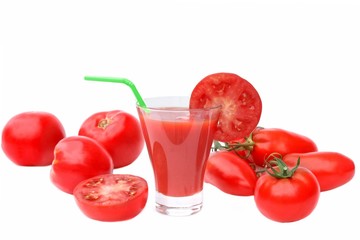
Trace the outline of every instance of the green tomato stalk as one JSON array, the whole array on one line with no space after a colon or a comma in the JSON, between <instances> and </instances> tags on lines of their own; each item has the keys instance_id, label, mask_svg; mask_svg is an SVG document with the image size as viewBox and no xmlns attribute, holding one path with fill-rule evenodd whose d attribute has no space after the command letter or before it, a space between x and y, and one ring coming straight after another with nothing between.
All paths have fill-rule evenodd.
<instances>
[{"instance_id":1,"label":"green tomato stalk","mask_svg":"<svg viewBox=\"0 0 360 240\"><path fill-rule=\"evenodd\" d=\"M266 172L270 175L276 178L283 179L287 178L291 178L299 166L300 164L300 157L298 158L296 166L291 169L289 169L289 168L283 160L281 155L277 153L271 153L265 162L267 167L265 169ZM272 160L267 160L270 159Z\"/></svg>"}]
</instances>

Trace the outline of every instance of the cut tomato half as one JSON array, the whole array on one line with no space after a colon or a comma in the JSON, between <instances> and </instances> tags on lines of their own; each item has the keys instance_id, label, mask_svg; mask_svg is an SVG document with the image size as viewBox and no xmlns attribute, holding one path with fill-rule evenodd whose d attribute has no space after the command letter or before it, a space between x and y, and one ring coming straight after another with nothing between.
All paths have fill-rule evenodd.
<instances>
[{"instance_id":1,"label":"cut tomato half","mask_svg":"<svg viewBox=\"0 0 360 240\"><path fill-rule=\"evenodd\" d=\"M259 94L252 84L243 78L233 73L214 73L203 78L195 87L192 92L190 100L190 108L209 108L221 105L222 109L218 124L217 132L215 133L214 140L225 142L228 142L248 136L257 126L260 120L262 109L262 102Z\"/></svg>"},{"instance_id":2,"label":"cut tomato half","mask_svg":"<svg viewBox=\"0 0 360 240\"><path fill-rule=\"evenodd\" d=\"M121 221L130 219L138 215L144 208L146 204L148 196L148 186L146 180L138 176L123 174L105 174L85 180L79 183L74 190L73 194L77 204L83 213L90 218L101 221Z\"/></svg>"}]
</instances>

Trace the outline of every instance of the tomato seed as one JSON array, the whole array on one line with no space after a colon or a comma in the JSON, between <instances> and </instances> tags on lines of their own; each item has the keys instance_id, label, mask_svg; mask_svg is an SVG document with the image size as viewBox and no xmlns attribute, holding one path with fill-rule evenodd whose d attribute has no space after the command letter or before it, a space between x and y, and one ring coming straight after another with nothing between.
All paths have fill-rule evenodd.
<instances>
[{"instance_id":1,"label":"tomato seed","mask_svg":"<svg viewBox=\"0 0 360 240\"><path fill-rule=\"evenodd\" d=\"M137 192L137 187L136 186L132 186L129 190L128 195L130 196L134 196Z\"/></svg>"},{"instance_id":2,"label":"tomato seed","mask_svg":"<svg viewBox=\"0 0 360 240\"><path fill-rule=\"evenodd\" d=\"M115 179L116 183L122 183L131 182L132 180L132 179L127 177L123 177L121 178L117 178Z\"/></svg>"},{"instance_id":3,"label":"tomato seed","mask_svg":"<svg viewBox=\"0 0 360 240\"><path fill-rule=\"evenodd\" d=\"M83 197L87 200L93 201L99 199L100 195L96 192L94 191L92 191L90 192Z\"/></svg>"},{"instance_id":4,"label":"tomato seed","mask_svg":"<svg viewBox=\"0 0 360 240\"><path fill-rule=\"evenodd\" d=\"M101 184L102 182L103 184L104 179L102 178L98 178L100 179L95 179L86 183L85 186L90 188L95 187Z\"/></svg>"}]
</instances>

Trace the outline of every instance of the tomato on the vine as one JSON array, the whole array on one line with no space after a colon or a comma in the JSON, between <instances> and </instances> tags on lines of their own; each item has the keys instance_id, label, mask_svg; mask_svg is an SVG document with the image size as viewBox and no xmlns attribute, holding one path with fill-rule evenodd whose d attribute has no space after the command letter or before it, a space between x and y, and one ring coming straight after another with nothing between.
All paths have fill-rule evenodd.
<instances>
[{"instance_id":1,"label":"tomato on the vine","mask_svg":"<svg viewBox=\"0 0 360 240\"><path fill-rule=\"evenodd\" d=\"M65 137L65 131L63 125L56 116L49 112L32 111L20 113L14 116L6 123L2 132L2 140L1 145L4 152L7 157L16 164L22 166L45 166L50 165L53 159L53 151L56 144Z\"/></svg>"},{"instance_id":2,"label":"tomato on the vine","mask_svg":"<svg viewBox=\"0 0 360 240\"><path fill-rule=\"evenodd\" d=\"M86 119L81 125L78 135L90 137L98 141L110 154L114 164L114 168L118 168L126 166L135 161L142 151L144 145L144 141L139 121L132 115L126 112L119 110L115 110L111 111L97 112Z\"/></svg>"},{"instance_id":3,"label":"tomato on the vine","mask_svg":"<svg viewBox=\"0 0 360 240\"><path fill-rule=\"evenodd\" d=\"M113 172L113 164L110 154L97 142L91 138L83 136L71 136L63 139L55 146L54 155L54 159L51 167L50 178L54 185L66 193L72 194L75 187L78 183L86 179L102 174L108 174Z\"/></svg>"},{"instance_id":4,"label":"tomato on the vine","mask_svg":"<svg viewBox=\"0 0 360 240\"><path fill-rule=\"evenodd\" d=\"M299 153L314 152L318 150L316 143L310 138L300 134L290 131L284 129L276 128L262 128L258 127L247 137L238 141L229 142L225 148L229 150L240 151L240 154L243 154L244 150L248 150L252 161L257 165L262 167L265 166L265 161L268 156L273 153L277 153L283 156L290 153Z\"/></svg>"},{"instance_id":5,"label":"tomato on the vine","mask_svg":"<svg viewBox=\"0 0 360 240\"><path fill-rule=\"evenodd\" d=\"M216 187L222 191L229 194L241 196L249 196L254 194L255 185L257 180L257 177L254 169L250 166L248 162L231 152L223 151L218 151L210 154L207 162L204 180L208 183Z\"/></svg>"},{"instance_id":6,"label":"tomato on the vine","mask_svg":"<svg viewBox=\"0 0 360 240\"><path fill-rule=\"evenodd\" d=\"M101 221L121 221L130 219L138 215L144 208L146 204L148 196L148 186L146 180L138 176L125 174L106 174L87 179L81 182L75 187L73 194L78 206L83 213L90 218Z\"/></svg>"},{"instance_id":7,"label":"tomato on the vine","mask_svg":"<svg viewBox=\"0 0 360 240\"><path fill-rule=\"evenodd\" d=\"M221 105L221 113L218 124L218 129L213 139L224 142L230 141L244 137L250 134L259 122L262 110L262 102L258 92L251 83L236 74L220 72L209 75L204 78L196 85L191 94L190 103L190 108L209 108Z\"/></svg>"},{"instance_id":8,"label":"tomato on the vine","mask_svg":"<svg viewBox=\"0 0 360 240\"><path fill-rule=\"evenodd\" d=\"M355 165L353 160L346 156L340 153L336 152L312 152L308 153L296 153L288 154L283 157L283 161L290 167L295 166L299 157L300 159L300 166L304 167L310 170L316 177L320 185L321 191L325 191L333 189L343 185L348 182L352 179L355 173Z\"/></svg>"},{"instance_id":9,"label":"tomato on the vine","mask_svg":"<svg viewBox=\"0 0 360 240\"><path fill-rule=\"evenodd\" d=\"M260 212L266 217L274 221L283 222L291 222L300 220L311 214L315 208L318 202L320 194L320 186L314 174L306 168L300 167L298 162L296 167L289 169L287 165L279 158L274 158L277 166L271 168L272 172L269 170L258 178L255 188L254 197L256 205Z\"/></svg>"}]
</instances>

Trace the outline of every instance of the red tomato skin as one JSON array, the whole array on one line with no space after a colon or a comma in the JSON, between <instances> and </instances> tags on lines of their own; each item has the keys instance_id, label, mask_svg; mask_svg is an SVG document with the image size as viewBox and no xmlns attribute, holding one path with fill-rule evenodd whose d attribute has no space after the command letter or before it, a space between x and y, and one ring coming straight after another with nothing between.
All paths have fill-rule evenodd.
<instances>
[{"instance_id":1,"label":"red tomato skin","mask_svg":"<svg viewBox=\"0 0 360 240\"><path fill-rule=\"evenodd\" d=\"M83 181L78 184L74 190L73 194L77 205L84 214L88 217L95 220L108 222L121 221L132 219L136 216L143 210L146 205L148 197L148 186L146 180L140 177L132 175L114 174L105 174L88 179ZM107 179L110 178L118 176L124 176L132 178L136 178L140 182L141 186L138 193L135 195L126 199L121 203L114 201L110 203L99 203L95 201L88 200L83 196L83 192L84 186L90 181L94 179L103 178Z\"/></svg>"},{"instance_id":2,"label":"red tomato skin","mask_svg":"<svg viewBox=\"0 0 360 240\"><path fill-rule=\"evenodd\" d=\"M255 164L259 166L264 166L266 158L273 153L278 153L283 156L290 153L297 153L314 152L318 150L317 146L315 142L309 138L300 134L286 130L278 128L257 128L253 133L252 138L255 144L251 153L252 158Z\"/></svg>"},{"instance_id":3,"label":"red tomato skin","mask_svg":"<svg viewBox=\"0 0 360 240\"><path fill-rule=\"evenodd\" d=\"M114 165L114 168L118 168L126 166L130 164L136 160L142 151L144 146L144 141L139 121L132 115L120 110L115 110L111 111L107 111L95 113L86 119L81 126L78 135L90 137L96 140L109 152L112 157Z\"/></svg>"},{"instance_id":4,"label":"red tomato skin","mask_svg":"<svg viewBox=\"0 0 360 240\"><path fill-rule=\"evenodd\" d=\"M253 195L257 179L256 173L246 160L243 159L231 152L222 151L212 153L208 159L204 178L205 182L211 184L219 189L224 192L228 194L240 196L249 196Z\"/></svg>"},{"instance_id":5,"label":"red tomato skin","mask_svg":"<svg viewBox=\"0 0 360 240\"><path fill-rule=\"evenodd\" d=\"M292 222L300 220L311 214L317 205L320 195L320 186L314 174L309 170L303 167L299 167L291 178L281 179L276 178L266 173L259 177L255 188L254 197L256 205L260 212L266 217L274 221L281 222Z\"/></svg>"},{"instance_id":6,"label":"red tomato skin","mask_svg":"<svg viewBox=\"0 0 360 240\"><path fill-rule=\"evenodd\" d=\"M283 161L290 167L295 166L299 157L300 157L300 166L304 167L308 169L313 172L317 179L320 185L321 191L325 191L333 189L343 185L348 182L352 179L355 173L355 164L353 160L346 156L340 153L336 152L311 152L309 153L296 153L288 154L283 157Z\"/></svg>"},{"instance_id":7,"label":"red tomato skin","mask_svg":"<svg viewBox=\"0 0 360 240\"><path fill-rule=\"evenodd\" d=\"M110 155L102 146L93 139L83 136L71 136L63 139L55 146L54 155L54 159L51 166L50 177L53 184L61 190L67 193L72 194L75 187L78 183L84 180L98 175L112 173L113 169L113 163Z\"/></svg>"},{"instance_id":8,"label":"red tomato skin","mask_svg":"<svg viewBox=\"0 0 360 240\"><path fill-rule=\"evenodd\" d=\"M46 166L51 164L53 159L53 151L55 146L61 139L65 137L65 131L62 124L56 116L48 112L33 111L29 112L24 112L16 115L7 122L2 132L2 140L1 145L4 152L7 157L16 164L22 166Z\"/></svg>"}]
</instances>

